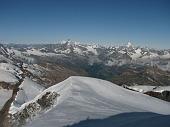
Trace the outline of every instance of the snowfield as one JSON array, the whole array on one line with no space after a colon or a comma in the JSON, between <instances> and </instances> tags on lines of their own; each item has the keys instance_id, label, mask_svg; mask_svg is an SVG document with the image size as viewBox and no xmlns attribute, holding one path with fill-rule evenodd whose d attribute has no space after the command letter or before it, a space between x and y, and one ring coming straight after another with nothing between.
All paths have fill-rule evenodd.
<instances>
[{"instance_id":1,"label":"snowfield","mask_svg":"<svg viewBox=\"0 0 170 127\"><path fill-rule=\"evenodd\" d=\"M0 63L0 82L17 83L16 82L18 81L19 75L20 74L23 72L17 67L11 64L7 63Z\"/></svg>"},{"instance_id":2,"label":"snowfield","mask_svg":"<svg viewBox=\"0 0 170 127\"><path fill-rule=\"evenodd\" d=\"M0 70L0 82L6 82L11 83L15 83L19 80L15 77L16 76L11 73L6 71Z\"/></svg>"},{"instance_id":3,"label":"snowfield","mask_svg":"<svg viewBox=\"0 0 170 127\"><path fill-rule=\"evenodd\" d=\"M27 77L28 78L25 78L22 84L21 84L19 88L20 88L20 90L17 95L16 101L21 104L22 104L29 101L33 99L44 90L44 87L38 84Z\"/></svg>"},{"instance_id":4,"label":"snowfield","mask_svg":"<svg viewBox=\"0 0 170 127\"><path fill-rule=\"evenodd\" d=\"M110 82L98 79L93 78L83 77L74 76L69 78L64 81L57 84L45 90L31 101L26 104L34 102L38 99L42 97L46 92L56 92L60 95L55 102L51 109L42 114L35 117L34 120L29 122L25 127L62 127L67 125L71 125L87 119L101 119L116 115L123 113L144 112L148 112L161 114L168 115L170 114L170 103L148 96L141 93L136 92L125 89Z\"/></svg>"},{"instance_id":5,"label":"snowfield","mask_svg":"<svg viewBox=\"0 0 170 127\"><path fill-rule=\"evenodd\" d=\"M6 102L7 101L12 97L12 90L8 90L1 88L0 89L0 110L1 110Z\"/></svg>"},{"instance_id":6,"label":"snowfield","mask_svg":"<svg viewBox=\"0 0 170 127\"><path fill-rule=\"evenodd\" d=\"M56 56L58 54L52 53L44 53L40 51L35 49L30 49L32 50L27 50L27 52L23 52L26 54L40 56Z\"/></svg>"},{"instance_id":7,"label":"snowfield","mask_svg":"<svg viewBox=\"0 0 170 127\"><path fill-rule=\"evenodd\" d=\"M38 84L27 77L26 77L22 83L19 87L20 90L18 92L14 102L11 107L10 109L10 113L12 113L18 111L18 108L22 106L23 104L28 102L32 100L33 99L44 90L44 87Z\"/></svg>"}]
</instances>

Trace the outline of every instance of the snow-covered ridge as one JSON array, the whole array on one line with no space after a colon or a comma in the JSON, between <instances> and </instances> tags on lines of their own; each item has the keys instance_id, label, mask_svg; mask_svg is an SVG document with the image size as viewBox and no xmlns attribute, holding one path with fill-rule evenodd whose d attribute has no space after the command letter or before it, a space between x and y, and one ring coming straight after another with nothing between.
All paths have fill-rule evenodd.
<instances>
[{"instance_id":1,"label":"snow-covered ridge","mask_svg":"<svg viewBox=\"0 0 170 127\"><path fill-rule=\"evenodd\" d=\"M79 77L75 76L69 78L64 81L57 84L45 90L37 96L32 100L28 102L20 108L19 112L22 112L25 106L29 112L29 105L33 103L37 107L39 104L37 100L41 100L42 96L52 93L56 93L60 95L56 98L54 96L53 106L42 114L40 114L38 112L42 113L42 109L43 108L34 108L34 112L35 114L37 110L41 110L37 112L36 118L37 119L26 125L28 127L44 127L48 126L52 127L56 125L60 127L76 123L82 120L89 118L91 119L104 118L118 114L128 112L152 112L160 114L170 114L170 103L139 93L125 89L110 82L98 79L86 77Z\"/></svg>"}]
</instances>

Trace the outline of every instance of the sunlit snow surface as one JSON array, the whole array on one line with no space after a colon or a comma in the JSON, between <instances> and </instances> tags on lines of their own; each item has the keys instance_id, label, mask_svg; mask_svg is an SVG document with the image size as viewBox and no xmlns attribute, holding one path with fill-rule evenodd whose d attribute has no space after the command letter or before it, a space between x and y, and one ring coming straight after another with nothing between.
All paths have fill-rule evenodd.
<instances>
[{"instance_id":1,"label":"sunlit snow surface","mask_svg":"<svg viewBox=\"0 0 170 127\"><path fill-rule=\"evenodd\" d=\"M10 113L12 113L18 111L19 109L23 104L28 102L32 100L33 99L44 90L44 87L38 84L27 77L26 77L22 83L19 87L20 89L17 93L14 103L12 103L12 105L10 109Z\"/></svg>"},{"instance_id":2,"label":"sunlit snow surface","mask_svg":"<svg viewBox=\"0 0 170 127\"><path fill-rule=\"evenodd\" d=\"M61 95L58 97L57 102L51 109L51 110L39 116L25 126L29 127L60 127L77 123L88 118L91 119L104 118L118 114L122 113L131 112L151 112L161 114L170 114L170 103L136 92L125 89L110 82L98 79L85 77L71 77L66 80L56 85L51 87L44 91L32 101L36 100L49 91L53 92L54 91Z\"/></svg>"},{"instance_id":3,"label":"sunlit snow surface","mask_svg":"<svg viewBox=\"0 0 170 127\"><path fill-rule=\"evenodd\" d=\"M1 82L16 83L18 80L19 74L22 73L20 69L17 67L11 64L7 63L0 63L0 82Z\"/></svg>"},{"instance_id":4,"label":"sunlit snow surface","mask_svg":"<svg viewBox=\"0 0 170 127\"><path fill-rule=\"evenodd\" d=\"M13 83L18 81L18 79L11 73L6 71L0 70L0 81L4 82L8 82Z\"/></svg>"}]
</instances>

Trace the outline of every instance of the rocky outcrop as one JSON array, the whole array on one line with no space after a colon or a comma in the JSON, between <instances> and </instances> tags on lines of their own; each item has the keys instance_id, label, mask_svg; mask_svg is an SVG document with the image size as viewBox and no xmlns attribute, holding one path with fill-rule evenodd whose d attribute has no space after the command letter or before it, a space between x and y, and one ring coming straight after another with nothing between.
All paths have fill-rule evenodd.
<instances>
[{"instance_id":1,"label":"rocky outcrop","mask_svg":"<svg viewBox=\"0 0 170 127\"><path fill-rule=\"evenodd\" d=\"M0 88L6 89L9 90L13 90L15 86L13 83L13 85L9 83L5 82L0 82Z\"/></svg>"},{"instance_id":2,"label":"rocky outcrop","mask_svg":"<svg viewBox=\"0 0 170 127\"><path fill-rule=\"evenodd\" d=\"M57 97L60 95L55 92L46 92L42 97L37 100L34 103L34 101L25 106L25 107L18 112L15 112L17 113L11 115L11 123L12 127L19 127L25 124L26 124L27 121L32 119L34 117L40 113L44 113L43 112L48 110L52 106L53 106L56 101L57 101Z\"/></svg>"},{"instance_id":3,"label":"rocky outcrop","mask_svg":"<svg viewBox=\"0 0 170 127\"><path fill-rule=\"evenodd\" d=\"M170 102L170 91L156 92L152 91L148 91L148 92L143 93L146 94L150 96L158 98L166 101Z\"/></svg>"}]
</instances>

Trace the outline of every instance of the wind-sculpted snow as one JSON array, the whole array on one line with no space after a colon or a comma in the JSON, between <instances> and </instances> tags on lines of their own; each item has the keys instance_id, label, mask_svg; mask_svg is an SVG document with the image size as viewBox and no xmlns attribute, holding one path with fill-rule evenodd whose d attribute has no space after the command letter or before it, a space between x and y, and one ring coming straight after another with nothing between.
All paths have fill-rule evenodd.
<instances>
[{"instance_id":1,"label":"wind-sculpted snow","mask_svg":"<svg viewBox=\"0 0 170 127\"><path fill-rule=\"evenodd\" d=\"M110 82L98 79L85 77L70 77L70 78L45 90L31 101L26 104L21 108L20 113L24 110L24 106L27 107L27 111L30 112L28 107L32 104L38 104L38 100L44 98L42 97L48 93L57 93L58 95L52 102L52 106L43 112L39 114L40 113L35 114L36 111L34 111L34 115L30 117L33 120L26 124L26 127L60 127L77 123L83 120L90 119L101 119L123 113L138 112L151 112L161 114L170 114L170 103L136 92L125 89Z\"/></svg>"}]
</instances>

